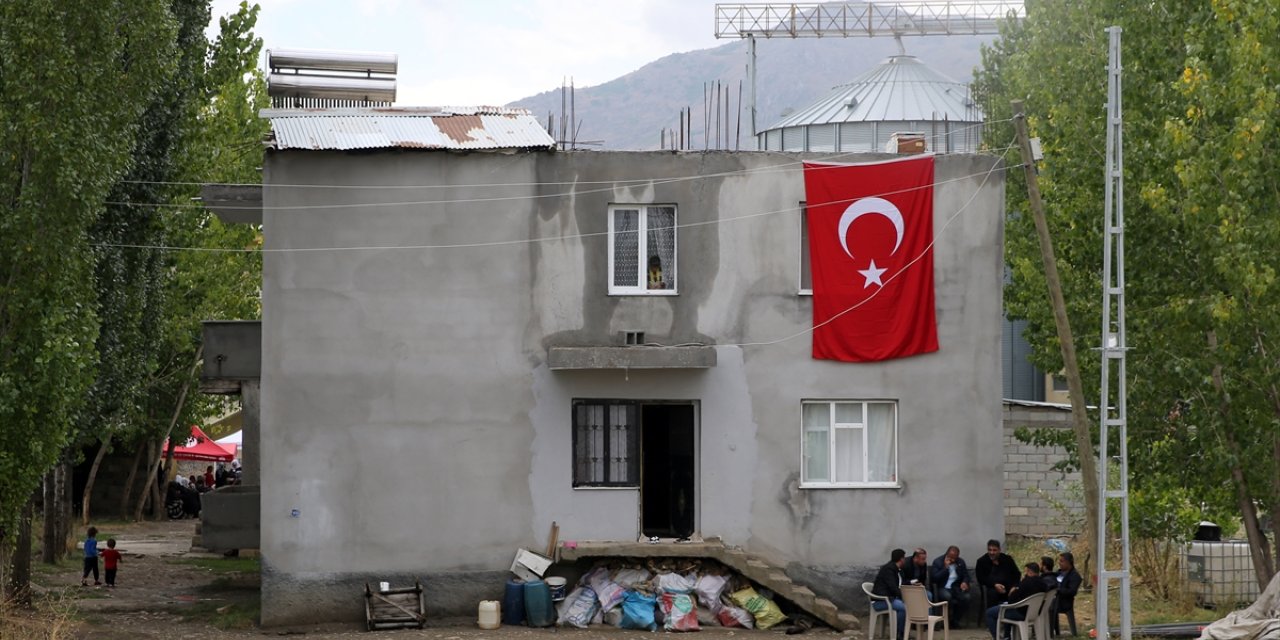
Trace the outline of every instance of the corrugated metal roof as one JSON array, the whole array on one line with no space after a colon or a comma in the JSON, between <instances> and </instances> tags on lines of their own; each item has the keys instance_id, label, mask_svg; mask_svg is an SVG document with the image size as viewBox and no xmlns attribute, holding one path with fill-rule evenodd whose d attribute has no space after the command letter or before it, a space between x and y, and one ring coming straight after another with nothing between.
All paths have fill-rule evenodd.
<instances>
[{"instance_id":1,"label":"corrugated metal roof","mask_svg":"<svg viewBox=\"0 0 1280 640\"><path fill-rule=\"evenodd\" d=\"M982 115L970 98L967 85L950 79L925 65L913 56L894 56L847 84L835 87L830 94L809 106L790 115L765 130L828 123L894 121L929 121L982 122Z\"/></svg>"},{"instance_id":2,"label":"corrugated metal roof","mask_svg":"<svg viewBox=\"0 0 1280 640\"><path fill-rule=\"evenodd\" d=\"M263 109L259 115L270 120L274 147L280 149L343 150L381 148L410 148L455 150L554 149L554 140L525 108L483 107L436 107L414 108L401 107L310 109Z\"/></svg>"}]
</instances>

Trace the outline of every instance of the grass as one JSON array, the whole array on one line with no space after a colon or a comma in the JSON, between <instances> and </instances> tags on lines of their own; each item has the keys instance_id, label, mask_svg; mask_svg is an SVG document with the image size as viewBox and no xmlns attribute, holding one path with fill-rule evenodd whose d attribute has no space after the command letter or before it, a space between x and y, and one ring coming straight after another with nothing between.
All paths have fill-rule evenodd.
<instances>
[{"instance_id":1,"label":"grass","mask_svg":"<svg viewBox=\"0 0 1280 640\"><path fill-rule=\"evenodd\" d=\"M77 624L75 599L63 591L34 598L31 608L21 608L0 602L0 638L19 638L35 640L69 640L74 637Z\"/></svg>"},{"instance_id":2,"label":"grass","mask_svg":"<svg viewBox=\"0 0 1280 640\"><path fill-rule=\"evenodd\" d=\"M188 608L181 610L180 614L185 620L203 622L216 628L224 630L253 628L260 616L260 606L254 598L229 603L209 602L199 602Z\"/></svg>"},{"instance_id":3,"label":"grass","mask_svg":"<svg viewBox=\"0 0 1280 640\"><path fill-rule=\"evenodd\" d=\"M225 558L185 558L170 560L171 563L192 565L218 574L233 573L249 573L256 574L260 573L260 563L258 558L254 557L247 558L235 557Z\"/></svg>"},{"instance_id":4,"label":"grass","mask_svg":"<svg viewBox=\"0 0 1280 640\"><path fill-rule=\"evenodd\" d=\"M1194 598L1179 586L1172 590L1178 592L1170 596L1161 596L1156 593L1155 585L1147 583L1136 577L1131 583L1130 597L1132 624L1141 625L1183 622L1211 622L1225 615L1226 611L1209 610L1196 606ZM1005 551L1018 562L1020 566L1044 556L1051 556L1056 558L1058 554L1041 539L1012 537L1008 540ZM1095 595L1087 583L1076 598L1075 607L1077 622L1082 635L1095 625ZM1110 624L1117 626L1120 619L1118 582L1112 581L1108 602ZM1139 553L1131 556L1135 574L1143 574ZM1180 579L1180 577L1164 574L1164 579ZM1118 557L1118 551L1110 551L1109 557ZM1146 568L1148 574L1157 575L1151 568ZM1077 562L1083 561L1077 553ZM1166 585L1165 592L1171 591Z\"/></svg>"}]
</instances>

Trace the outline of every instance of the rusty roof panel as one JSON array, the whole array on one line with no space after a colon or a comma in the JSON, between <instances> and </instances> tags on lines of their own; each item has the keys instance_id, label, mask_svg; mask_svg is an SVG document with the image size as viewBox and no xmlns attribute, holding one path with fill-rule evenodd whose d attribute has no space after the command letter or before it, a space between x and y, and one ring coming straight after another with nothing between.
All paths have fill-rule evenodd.
<instances>
[{"instance_id":1,"label":"rusty roof panel","mask_svg":"<svg viewBox=\"0 0 1280 640\"><path fill-rule=\"evenodd\" d=\"M457 150L554 149L554 141L527 110L501 107L465 107L401 108L382 108L304 109L265 109L260 114L271 121L274 148L281 149L343 150L383 148L411 148Z\"/></svg>"}]
</instances>

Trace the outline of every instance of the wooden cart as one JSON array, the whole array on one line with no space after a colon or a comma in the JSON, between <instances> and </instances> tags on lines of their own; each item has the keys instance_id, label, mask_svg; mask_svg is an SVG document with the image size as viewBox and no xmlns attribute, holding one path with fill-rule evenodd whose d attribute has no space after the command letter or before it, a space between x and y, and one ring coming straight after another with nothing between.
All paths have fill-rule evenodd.
<instances>
[{"instance_id":1,"label":"wooden cart","mask_svg":"<svg viewBox=\"0 0 1280 640\"><path fill-rule=\"evenodd\" d=\"M394 588L383 591L371 588L369 584L365 583L366 617L368 630L403 628L412 627L423 628L425 621L425 599L420 582L415 581L413 587Z\"/></svg>"}]
</instances>

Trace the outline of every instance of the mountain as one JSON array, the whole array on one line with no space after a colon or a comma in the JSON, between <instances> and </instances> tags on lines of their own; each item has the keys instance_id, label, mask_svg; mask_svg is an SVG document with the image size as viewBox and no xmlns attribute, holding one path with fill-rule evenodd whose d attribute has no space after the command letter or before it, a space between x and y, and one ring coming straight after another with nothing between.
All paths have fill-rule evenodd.
<instances>
[{"instance_id":1,"label":"mountain","mask_svg":"<svg viewBox=\"0 0 1280 640\"><path fill-rule=\"evenodd\" d=\"M734 41L717 47L668 55L616 79L591 87L577 87L574 93L576 117L580 125L578 141L602 140L604 144L585 147L619 150L659 149L662 129L678 130L681 109L691 107L694 147L704 148L704 97L708 83L720 82L730 100L729 133L725 135L724 101L720 105L721 146L731 148L738 123L737 107L741 105L740 149L753 149L748 110L750 87L746 79L747 41ZM898 52L893 38L778 39L757 39L758 129L764 129L781 119L783 112L802 108ZM904 37L906 52L956 81L971 82L973 69L980 61L980 44L992 41L990 36ZM560 122L562 93L558 88L512 102L508 106L527 108L543 122L550 113L555 123ZM716 119L713 114L711 147L715 146Z\"/></svg>"}]
</instances>

